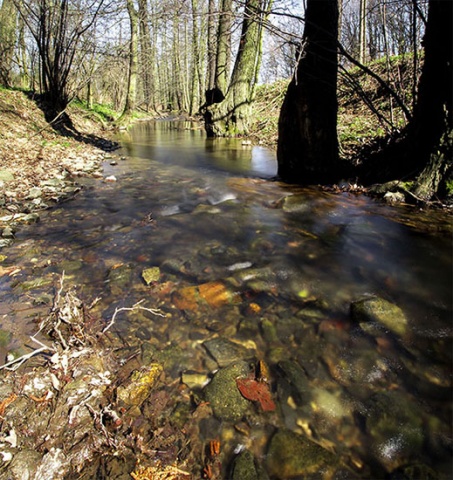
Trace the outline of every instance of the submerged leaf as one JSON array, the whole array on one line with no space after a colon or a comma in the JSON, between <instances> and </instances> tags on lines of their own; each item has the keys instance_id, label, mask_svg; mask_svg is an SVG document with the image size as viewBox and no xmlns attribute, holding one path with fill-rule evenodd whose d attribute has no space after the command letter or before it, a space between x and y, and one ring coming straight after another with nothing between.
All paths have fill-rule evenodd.
<instances>
[{"instance_id":1,"label":"submerged leaf","mask_svg":"<svg viewBox=\"0 0 453 480\"><path fill-rule=\"evenodd\" d=\"M272 398L271 393L268 384L251 378L240 378L236 380L238 388L240 392L246 399L259 402L260 406L263 411L273 411L277 408Z\"/></svg>"}]
</instances>

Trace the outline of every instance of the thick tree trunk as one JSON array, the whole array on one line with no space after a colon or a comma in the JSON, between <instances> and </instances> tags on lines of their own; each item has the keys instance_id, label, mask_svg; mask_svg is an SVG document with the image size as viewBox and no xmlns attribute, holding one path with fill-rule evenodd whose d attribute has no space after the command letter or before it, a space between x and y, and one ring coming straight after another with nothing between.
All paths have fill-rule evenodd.
<instances>
[{"instance_id":1,"label":"thick tree trunk","mask_svg":"<svg viewBox=\"0 0 453 480\"><path fill-rule=\"evenodd\" d=\"M0 82L7 86L12 86L12 73L13 57L17 33L17 22L18 12L12 0L3 0L0 9Z\"/></svg>"},{"instance_id":2,"label":"thick tree trunk","mask_svg":"<svg viewBox=\"0 0 453 480\"><path fill-rule=\"evenodd\" d=\"M412 168L417 170L431 168L439 161L437 153L442 144L448 144L445 140L453 127L452 114L452 44L453 40L452 35L453 5L452 1L438 0L429 0L428 21L424 38L425 58L419 85L417 102L414 112L413 119L408 128L407 143L410 148L411 155L407 160L412 163Z\"/></svg>"},{"instance_id":3,"label":"thick tree trunk","mask_svg":"<svg viewBox=\"0 0 453 480\"><path fill-rule=\"evenodd\" d=\"M278 174L283 180L304 183L325 183L336 177L338 170L338 144L336 128L337 122L337 47L338 9L336 0L308 0L305 17L306 21L297 70L288 88L281 111L279 120L278 161Z\"/></svg>"},{"instance_id":4,"label":"thick tree trunk","mask_svg":"<svg viewBox=\"0 0 453 480\"><path fill-rule=\"evenodd\" d=\"M229 66L231 55L231 32L233 23L232 6L232 0L222 0L218 28L216 61L215 68L215 78L214 80L215 88L219 90L224 97L227 91L229 76Z\"/></svg>"},{"instance_id":5,"label":"thick tree trunk","mask_svg":"<svg viewBox=\"0 0 453 480\"><path fill-rule=\"evenodd\" d=\"M215 86L215 78L216 56L217 44L215 36L216 26L216 21L214 0L208 0L208 18L207 41L207 86L208 90L212 90Z\"/></svg>"},{"instance_id":6,"label":"thick tree trunk","mask_svg":"<svg viewBox=\"0 0 453 480\"><path fill-rule=\"evenodd\" d=\"M261 22L263 15L263 2L259 0L247 0L245 8L239 47L229 87L225 97L222 101L221 89L219 89L220 97L220 103L215 103L207 107L205 111L205 128L208 136L234 136L247 135L250 116L250 106L253 99L254 87L256 80L256 70L261 52L262 33Z\"/></svg>"},{"instance_id":7,"label":"thick tree trunk","mask_svg":"<svg viewBox=\"0 0 453 480\"><path fill-rule=\"evenodd\" d=\"M390 143L385 149L371 156L361 169L360 176L370 182L385 182L398 178L415 181L413 191L416 197L425 200L430 200L443 186L452 173L452 130L453 126L452 113L452 50L453 40L452 36L453 2L442 0L430 0L424 42L425 53L421 76L418 86L418 94L413 114L408 125L399 138Z\"/></svg>"},{"instance_id":8,"label":"thick tree trunk","mask_svg":"<svg viewBox=\"0 0 453 480\"><path fill-rule=\"evenodd\" d=\"M125 106L122 114L117 123L128 123L129 119L135 108L137 93L138 63L138 26L139 20L137 11L135 8L133 0L127 0L127 8L129 16L131 33L130 43L129 72Z\"/></svg>"},{"instance_id":9,"label":"thick tree trunk","mask_svg":"<svg viewBox=\"0 0 453 480\"><path fill-rule=\"evenodd\" d=\"M141 75L143 91L143 101L148 112L153 103L152 98L153 91L152 62L152 50L151 35L149 26L148 5L148 0L139 0L138 4L139 8L139 34Z\"/></svg>"}]
</instances>

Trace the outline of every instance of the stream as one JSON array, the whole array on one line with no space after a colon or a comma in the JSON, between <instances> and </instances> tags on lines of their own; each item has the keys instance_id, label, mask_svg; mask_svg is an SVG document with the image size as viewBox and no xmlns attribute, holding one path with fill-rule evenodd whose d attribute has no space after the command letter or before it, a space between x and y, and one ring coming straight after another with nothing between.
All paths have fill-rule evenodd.
<instances>
[{"instance_id":1,"label":"stream","mask_svg":"<svg viewBox=\"0 0 453 480\"><path fill-rule=\"evenodd\" d=\"M110 331L129 352L139 351L142 363L159 362L165 371L160 388L172 393L176 406L168 415L175 425L196 406L207 400L214 410L196 424L201 446L218 439L221 445L221 466L202 469L205 452L185 454L196 478L314 479L379 478L410 479L450 478L452 471L452 268L451 219L437 211L419 211L407 206L391 207L361 194L324 192L321 188L290 185L275 181L276 162L274 153L264 147L244 145L237 139L208 139L196 124L180 121L141 122L119 136L122 147L117 160L106 159L103 176L116 176L116 181L83 178L84 189L76 198L42 214L40 223L20 229L12 246L2 250L4 267L17 266L17 275L0 277L1 352L26 351L28 336L36 333L36 320L52 303L52 291L61 275L89 301L99 298L95 311L107 325L116 310L140 303L165 314L157 317L144 310L120 313ZM240 375L247 377L260 398L237 394L235 380ZM231 388L240 399L230 398Z\"/></svg>"}]
</instances>

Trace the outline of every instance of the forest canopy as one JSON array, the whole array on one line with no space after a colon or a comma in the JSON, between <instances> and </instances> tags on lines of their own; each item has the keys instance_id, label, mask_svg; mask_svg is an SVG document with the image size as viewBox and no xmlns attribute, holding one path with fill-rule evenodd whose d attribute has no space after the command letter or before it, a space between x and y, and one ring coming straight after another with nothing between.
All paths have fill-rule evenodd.
<instances>
[{"instance_id":1,"label":"forest canopy","mask_svg":"<svg viewBox=\"0 0 453 480\"><path fill-rule=\"evenodd\" d=\"M49 121L60 115L75 97L90 106L102 103L123 114L119 120L127 123L134 109L154 113L172 111L190 115L203 114L208 135L248 135L250 128L251 110L257 86L283 79L296 81L306 69L302 68L311 31L316 31L317 16L309 17L314 5L333 4L338 16L327 26L336 60L334 77L339 76L351 85L364 104L379 121L389 144L391 139L401 139L407 132L424 129L408 127L421 117L419 96L435 88L424 71L425 85L421 80L425 49L435 51L430 45L444 43L443 63L450 56L449 66L439 67L428 60L428 70L442 72L447 81L451 76L451 3L439 0L312 0L297 2L290 0L186 0L173 1L136 0L0 0L0 83L7 87L20 88L34 92L47 104ZM352 73L356 68L377 82L379 92L370 96ZM358 172L363 178L385 180L394 174L405 175L410 172L406 167L397 172L384 168L380 179L373 164L367 172ZM443 182L439 178L438 185L418 194L429 199ZM414 171L418 176L426 165L426 157ZM444 127L442 135L444 146L448 141L448 128ZM382 92L391 108L381 108ZM443 163L442 177L448 176L451 169ZM438 38L430 41L430 23L432 32L439 32ZM388 159L387 150L380 145L378 149ZM330 167L320 164L320 171L325 173ZM319 181L315 175L307 177L307 181ZM332 119L336 108L327 108ZM451 129L451 107L448 120ZM306 98L313 100L312 91ZM317 58L323 58L318 49Z\"/></svg>"}]
</instances>

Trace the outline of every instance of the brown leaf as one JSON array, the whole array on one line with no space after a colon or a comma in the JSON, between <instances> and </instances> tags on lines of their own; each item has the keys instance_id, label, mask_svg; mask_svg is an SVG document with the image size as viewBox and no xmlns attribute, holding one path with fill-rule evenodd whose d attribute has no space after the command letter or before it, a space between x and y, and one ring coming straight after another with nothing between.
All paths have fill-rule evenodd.
<instances>
[{"instance_id":1,"label":"brown leaf","mask_svg":"<svg viewBox=\"0 0 453 480\"><path fill-rule=\"evenodd\" d=\"M240 378L236 380L238 388L240 392L246 399L259 402L260 406L263 411L273 411L277 408L272 398L271 393L268 384L256 380L251 378Z\"/></svg>"}]
</instances>

